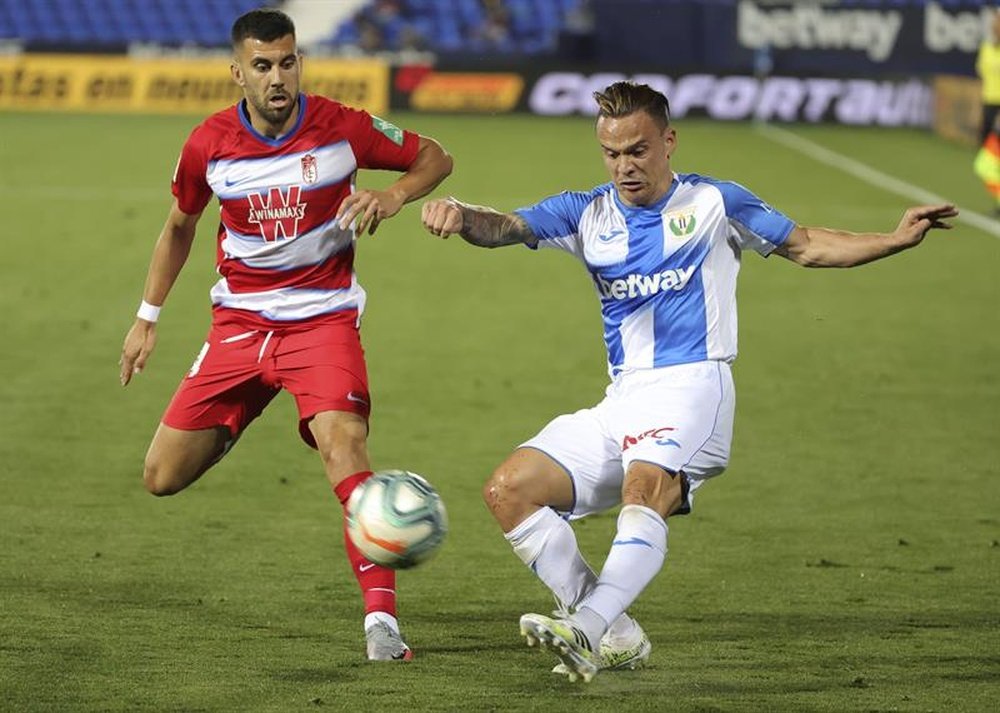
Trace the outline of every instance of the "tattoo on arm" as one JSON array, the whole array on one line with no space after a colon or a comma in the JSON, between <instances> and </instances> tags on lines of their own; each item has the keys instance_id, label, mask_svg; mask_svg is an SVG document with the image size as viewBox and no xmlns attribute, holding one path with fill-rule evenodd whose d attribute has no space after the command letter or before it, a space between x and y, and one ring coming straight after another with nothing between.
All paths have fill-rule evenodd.
<instances>
[{"instance_id":1,"label":"tattoo on arm","mask_svg":"<svg viewBox=\"0 0 1000 713\"><path fill-rule=\"evenodd\" d=\"M533 247L537 244L537 238L523 218L515 214L500 213L488 207L460 204L463 215L463 228L459 234L470 244L482 247L492 248L523 243Z\"/></svg>"}]
</instances>

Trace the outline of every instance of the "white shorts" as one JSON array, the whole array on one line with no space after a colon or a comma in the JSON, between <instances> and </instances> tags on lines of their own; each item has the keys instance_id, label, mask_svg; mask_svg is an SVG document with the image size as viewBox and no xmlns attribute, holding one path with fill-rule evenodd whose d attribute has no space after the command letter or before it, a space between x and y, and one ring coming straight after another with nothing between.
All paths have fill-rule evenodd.
<instances>
[{"instance_id":1,"label":"white shorts","mask_svg":"<svg viewBox=\"0 0 1000 713\"><path fill-rule=\"evenodd\" d=\"M653 463L673 472L682 472L686 478L686 498L678 515L690 511L690 494L708 478L722 473L728 463L734 418L735 394L730 367L725 362L705 361L624 374L608 387L605 398L595 407L556 417L536 436L520 446L540 450L567 470L574 486L574 504L566 515L574 519L615 507L621 503L624 472L634 460Z\"/></svg>"}]
</instances>

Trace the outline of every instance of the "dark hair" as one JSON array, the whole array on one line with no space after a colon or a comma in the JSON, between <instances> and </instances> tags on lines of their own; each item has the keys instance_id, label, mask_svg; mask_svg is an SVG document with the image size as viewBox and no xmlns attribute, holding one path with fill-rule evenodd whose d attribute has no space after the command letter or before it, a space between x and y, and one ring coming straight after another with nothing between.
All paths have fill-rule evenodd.
<instances>
[{"instance_id":1,"label":"dark hair","mask_svg":"<svg viewBox=\"0 0 1000 713\"><path fill-rule=\"evenodd\" d=\"M231 30L231 41L234 48L238 47L246 38L252 38L266 42L271 42L288 35L296 36L294 24L289 16L280 10L273 8L262 7L248 12L239 17L234 23Z\"/></svg>"},{"instance_id":2,"label":"dark hair","mask_svg":"<svg viewBox=\"0 0 1000 713\"><path fill-rule=\"evenodd\" d=\"M594 92L593 96L598 105L598 115L603 117L618 118L630 115L638 111L644 111L656 121L663 128L669 127L669 103L665 95L645 84L639 84L627 81L620 81L610 85L601 92Z\"/></svg>"}]
</instances>

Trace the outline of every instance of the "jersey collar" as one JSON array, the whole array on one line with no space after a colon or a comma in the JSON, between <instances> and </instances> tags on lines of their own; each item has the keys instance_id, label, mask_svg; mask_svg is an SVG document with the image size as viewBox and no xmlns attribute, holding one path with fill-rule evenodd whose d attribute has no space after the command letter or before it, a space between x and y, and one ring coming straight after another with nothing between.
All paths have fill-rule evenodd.
<instances>
[{"instance_id":1,"label":"jersey collar","mask_svg":"<svg viewBox=\"0 0 1000 713\"><path fill-rule=\"evenodd\" d=\"M253 126L250 120L246 106L246 98L242 99L237 106L237 112L240 120L246 130L257 139L266 144L272 146L280 146L295 135L302 123L307 109L307 102L305 93L300 93L298 98L299 106L298 116L295 123L287 133L278 138L271 138L257 131Z\"/></svg>"},{"instance_id":2,"label":"jersey collar","mask_svg":"<svg viewBox=\"0 0 1000 713\"><path fill-rule=\"evenodd\" d=\"M611 182L611 190L614 196L614 200L616 205L622 212L626 214L644 211L662 212L662 210L669 201L676 189L679 183L676 172L671 172L671 183L666 193L659 199L652 204L644 206L630 206L624 203L619 195L616 187Z\"/></svg>"}]
</instances>

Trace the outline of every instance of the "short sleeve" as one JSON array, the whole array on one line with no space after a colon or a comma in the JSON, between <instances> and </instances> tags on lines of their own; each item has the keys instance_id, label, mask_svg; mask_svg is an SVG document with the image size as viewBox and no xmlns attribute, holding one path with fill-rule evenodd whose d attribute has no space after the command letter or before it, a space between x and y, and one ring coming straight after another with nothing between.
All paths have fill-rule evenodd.
<instances>
[{"instance_id":1,"label":"short sleeve","mask_svg":"<svg viewBox=\"0 0 1000 713\"><path fill-rule=\"evenodd\" d=\"M795 226L795 222L737 183L719 181L716 185L722 194L727 219L735 232L737 241L742 249L751 249L764 256L768 255L777 247L783 245Z\"/></svg>"},{"instance_id":2,"label":"short sleeve","mask_svg":"<svg viewBox=\"0 0 1000 713\"><path fill-rule=\"evenodd\" d=\"M406 171L416 159L419 147L419 135L402 129L387 121L362 110L348 109L346 111L346 133L356 157L359 168Z\"/></svg>"},{"instance_id":3,"label":"short sleeve","mask_svg":"<svg viewBox=\"0 0 1000 713\"><path fill-rule=\"evenodd\" d=\"M547 198L533 205L517 209L515 213L525 220L538 240L538 246L559 248L577 255L583 254L579 233L580 219L584 211L594 198L590 193L564 192Z\"/></svg>"},{"instance_id":4,"label":"short sleeve","mask_svg":"<svg viewBox=\"0 0 1000 713\"><path fill-rule=\"evenodd\" d=\"M204 144L203 134L196 129L184 144L172 178L171 189L180 210L189 215L199 214L206 206L211 199L213 192L207 181L207 149Z\"/></svg>"}]
</instances>

